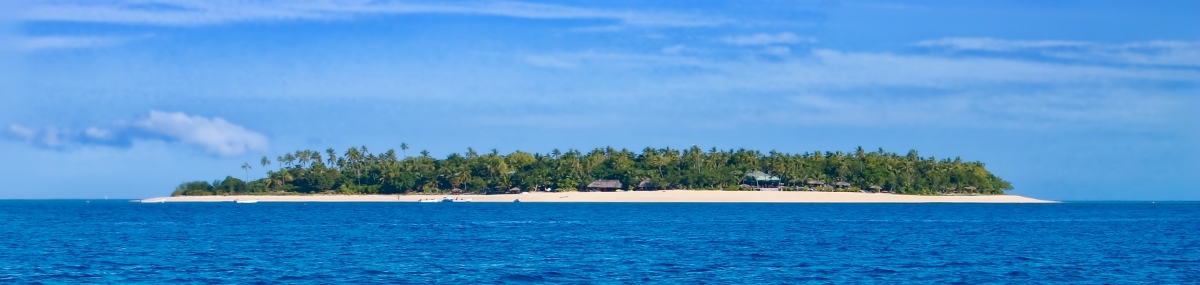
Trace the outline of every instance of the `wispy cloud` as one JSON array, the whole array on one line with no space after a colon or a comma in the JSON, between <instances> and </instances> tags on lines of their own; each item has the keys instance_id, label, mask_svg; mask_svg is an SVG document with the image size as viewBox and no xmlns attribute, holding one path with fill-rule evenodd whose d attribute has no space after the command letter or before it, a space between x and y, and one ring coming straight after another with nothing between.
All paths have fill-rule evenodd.
<instances>
[{"instance_id":1,"label":"wispy cloud","mask_svg":"<svg viewBox=\"0 0 1200 285\"><path fill-rule=\"evenodd\" d=\"M134 37L126 36L41 36L39 37L26 37L12 38L5 45L7 49L24 52L47 50L67 49L98 48L108 47L121 45L134 40L145 38L150 36L138 36Z\"/></svg>"},{"instance_id":2,"label":"wispy cloud","mask_svg":"<svg viewBox=\"0 0 1200 285\"><path fill-rule=\"evenodd\" d=\"M959 91L946 94L919 96L858 96L844 92L803 94L789 97L787 104L779 104L776 110L769 112L771 117L788 119L781 121L789 124L879 126L895 125L984 127L1003 128L1038 128L1060 126L1075 128L1119 124L1161 124L1185 112L1180 98L1159 92L1150 93L1128 89L1108 90L1101 88L1082 88L1070 87L1024 93L1008 91L991 92Z\"/></svg>"},{"instance_id":3,"label":"wispy cloud","mask_svg":"<svg viewBox=\"0 0 1200 285\"><path fill-rule=\"evenodd\" d=\"M209 153L222 156L240 155L252 151L261 151L266 149L269 143L265 135L219 118L210 118L199 116L193 116L180 112L164 112L154 110L146 116L129 122L119 122L106 127L87 127L82 130L52 126L38 129L21 125L11 124L5 129L4 137L11 140L23 141L41 147L56 149L67 149L78 146L92 145L109 146L127 146L138 140L160 140L198 147Z\"/></svg>"},{"instance_id":4,"label":"wispy cloud","mask_svg":"<svg viewBox=\"0 0 1200 285\"><path fill-rule=\"evenodd\" d=\"M944 48L956 50L1006 51L1022 50L1029 49L1064 48L1078 48L1092 45L1086 42L1055 40L1042 40L1038 41L1020 40L1010 40L990 38L942 38L919 41L913 45L923 47Z\"/></svg>"},{"instance_id":5,"label":"wispy cloud","mask_svg":"<svg viewBox=\"0 0 1200 285\"><path fill-rule=\"evenodd\" d=\"M954 51L975 51L1004 53L1025 52L1053 58L1082 61L1105 62L1152 65L1189 66L1200 66L1200 41L1152 41L1115 44L1059 40L1012 40L989 38L944 38L916 42L915 46Z\"/></svg>"},{"instance_id":6,"label":"wispy cloud","mask_svg":"<svg viewBox=\"0 0 1200 285\"><path fill-rule=\"evenodd\" d=\"M497 1L447 2L436 1L429 2L336 0L282 1L239 1L235 0L213 1L185 0L111 0L82 3L71 1L48 1L26 8L21 19L28 21L55 21L166 25L203 25L253 21L306 20L336 19L371 14L453 14L493 16L538 19L590 19L611 20L624 25L641 26L688 27L720 25L727 20L695 15L612 10L520 2Z\"/></svg>"},{"instance_id":7,"label":"wispy cloud","mask_svg":"<svg viewBox=\"0 0 1200 285\"><path fill-rule=\"evenodd\" d=\"M763 52L792 54L792 59L781 61L767 61L739 58L733 59L683 55L608 53L594 51L530 55L525 57L527 64L551 67L584 67L595 70L653 69L667 67L687 67L693 71L700 70L705 72L688 74L705 78L684 77L681 88L695 87L710 90L811 88L917 87L922 88L961 88L983 84L1093 84L1098 80L1117 83L1121 81L1140 80L1191 82L1200 81L1200 71L1144 66L1138 67L1077 64L1006 58L976 57L962 57L866 52L851 52L829 49L816 49L797 52L791 49L773 49L768 45ZM673 76L663 75L659 84L670 84Z\"/></svg>"},{"instance_id":8,"label":"wispy cloud","mask_svg":"<svg viewBox=\"0 0 1200 285\"><path fill-rule=\"evenodd\" d=\"M667 55L657 54L642 54L610 53L590 51L573 53L567 52L559 53L528 55L523 57L523 61L534 66L558 68L592 67L605 68L631 68L654 67L687 65L692 66L703 66L708 64L704 60L688 57L674 55L670 53L681 51L683 47L674 48L669 46L661 51Z\"/></svg>"},{"instance_id":9,"label":"wispy cloud","mask_svg":"<svg viewBox=\"0 0 1200 285\"><path fill-rule=\"evenodd\" d=\"M761 110L761 103L754 103L744 113L734 104L724 105L729 113L747 114L743 120L828 125L890 125L1028 127L1139 124L1163 124L1183 112L1179 107L1195 101L1180 96L1178 91L1156 87L1147 88L1145 83L1180 83L1195 87L1194 82L1200 82L1200 71L1156 66L1119 66L1104 64L1089 64L1021 58L980 56L966 57L937 54L906 54L871 52L850 52L830 49L796 50L777 51L789 56L772 59L753 57L707 57L703 54L621 54L588 52L547 54L544 58L569 62L571 67L592 74L631 74L620 90L593 90L594 95L614 102L655 100L659 105L685 105L699 96L718 102L770 102L772 108ZM643 71L655 73L654 80L641 80ZM670 75L667 70L684 70Z\"/></svg>"},{"instance_id":10,"label":"wispy cloud","mask_svg":"<svg viewBox=\"0 0 1200 285\"><path fill-rule=\"evenodd\" d=\"M750 35L738 36L733 36L722 38L721 41L729 44L738 45L764 45L787 44L810 43L816 42L816 39L811 37L801 37L789 32L785 32L781 33L775 34L762 33Z\"/></svg>"}]
</instances>

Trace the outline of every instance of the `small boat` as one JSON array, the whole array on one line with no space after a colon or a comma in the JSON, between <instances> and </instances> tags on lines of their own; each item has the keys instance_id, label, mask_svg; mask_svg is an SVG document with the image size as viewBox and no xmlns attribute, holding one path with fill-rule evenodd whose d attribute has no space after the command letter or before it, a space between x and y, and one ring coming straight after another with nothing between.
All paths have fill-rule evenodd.
<instances>
[{"instance_id":1,"label":"small boat","mask_svg":"<svg viewBox=\"0 0 1200 285\"><path fill-rule=\"evenodd\" d=\"M512 202L521 202L520 199L516 199Z\"/></svg>"},{"instance_id":2,"label":"small boat","mask_svg":"<svg viewBox=\"0 0 1200 285\"><path fill-rule=\"evenodd\" d=\"M441 201L442 202L471 202L471 199L452 198L448 197L443 197Z\"/></svg>"},{"instance_id":3,"label":"small boat","mask_svg":"<svg viewBox=\"0 0 1200 285\"><path fill-rule=\"evenodd\" d=\"M147 199L139 200L140 203L165 203L166 199L162 198L157 198L155 199Z\"/></svg>"},{"instance_id":4,"label":"small boat","mask_svg":"<svg viewBox=\"0 0 1200 285\"><path fill-rule=\"evenodd\" d=\"M235 200L234 202L238 204L251 204L258 203L258 200Z\"/></svg>"},{"instance_id":5,"label":"small boat","mask_svg":"<svg viewBox=\"0 0 1200 285\"><path fill-rule=\"evenodd\" d=\"M452 201L453 202L471 202L471 200L470 198L466 199L461 199L457 198Z\"/></svg>"},{"instance_id":6,"label":"small boat","mask_svg":"<svg viewBox=\"0 0 1200 285\"><path fill-rule=\"evenodd\" d=\"M421 199L417 201L423 203L433 203L440 202L439 200L435 199Z\"/></svg>"}]
</instances>

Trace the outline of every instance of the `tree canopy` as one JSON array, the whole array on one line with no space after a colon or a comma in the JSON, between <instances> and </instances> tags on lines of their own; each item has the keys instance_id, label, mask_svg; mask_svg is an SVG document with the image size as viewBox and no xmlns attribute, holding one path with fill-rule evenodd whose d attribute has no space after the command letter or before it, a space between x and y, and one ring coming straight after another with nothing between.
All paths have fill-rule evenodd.
<instances>
[{"instance_id":1,"label":"tree canopy","mask_svg":"<svg viewBox=\"0 0 1200 285\"><path fill-rule=\"evenodd\" d=\"M445 193L453 189L479 194L506 193L509 189L569 191L583 189L592 181L601 179L618 180L629 190L691 189L700 190L745 190L746 173L757 171L778 177L784 190L827 191L878 191L905 194L937 195L942 194L1001 194L1013 188L1010 184L987 171L982 162L920 157L915 149L904 155L879 150L867 152L861 146L852 152L811 152L792 154L771 151L702 149L695 146L687 149L645 148L639 153L625 149L597 148L586 153L572 149L561 151L556 149L546 154L518 151L503 155L495 150L481 154L470 148L464 153L453 153L442 159L431 157L428 151L421 151L419 156L400 158L394 150L373 154L364 145L339 152L331 148L324 151L301 150L279 156L274 160L276 169L268 170L266 177L248 182L232 177L211 182L198 181L182 183L172 195L257 194L314 194L318 193L365 194ZM272 159L264 156L259 162L264 167L271 165ZM250 169L249 163L242 163L242 169ZM634 189L643 184L646 189Z\"/></svg>"}]
</instances>

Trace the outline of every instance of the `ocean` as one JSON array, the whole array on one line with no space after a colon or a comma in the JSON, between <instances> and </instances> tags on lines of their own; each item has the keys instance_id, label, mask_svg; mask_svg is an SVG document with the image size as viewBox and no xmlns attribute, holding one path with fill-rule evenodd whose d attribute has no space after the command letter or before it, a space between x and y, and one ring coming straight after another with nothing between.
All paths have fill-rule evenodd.
<instances>
[{"instance_id":1,"label":"ocean","mask_svg":"<svg viewBox=\"0 0 1200 285\"><path fill-rule=\"evenodd\" d=\"M544 283L591 284L699 284L992 283L1169 283L1194 283L1200 281L1200 203L935 204L698 204L676 203L192 203L143 204L113 201L58 200L54 201L0 201L0 284L40 284L118 283L123 284L328 284L332 283L393 284L513 284Z\"/></svg>"}]
</instances>

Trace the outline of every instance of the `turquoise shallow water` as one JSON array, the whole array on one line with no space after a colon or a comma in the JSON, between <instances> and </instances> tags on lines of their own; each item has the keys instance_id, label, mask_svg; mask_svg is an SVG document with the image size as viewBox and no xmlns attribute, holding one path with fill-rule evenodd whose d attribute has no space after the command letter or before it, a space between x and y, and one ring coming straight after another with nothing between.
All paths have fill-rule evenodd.
<instances>
[{"instance_id":1,"label":"turquoise shallow water","mask_svg":"<svg viewBox=\"0 0 1200 285\"><path fill-rule=\"evenodd\" d=\"M143 204L103 201L0 201L0 283L185 283L189 284L468 283L504 284L511 283L719 283L793 284L798 283L1053 283L1192 283L1200 279L1200 204L1094 203L1033 204L647 204L431 203L213 203Z\"/></svg>"}]
</instances>

